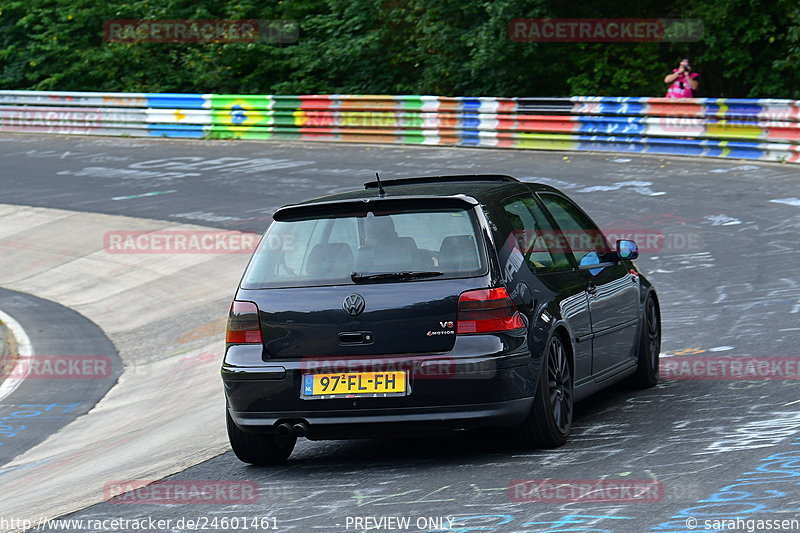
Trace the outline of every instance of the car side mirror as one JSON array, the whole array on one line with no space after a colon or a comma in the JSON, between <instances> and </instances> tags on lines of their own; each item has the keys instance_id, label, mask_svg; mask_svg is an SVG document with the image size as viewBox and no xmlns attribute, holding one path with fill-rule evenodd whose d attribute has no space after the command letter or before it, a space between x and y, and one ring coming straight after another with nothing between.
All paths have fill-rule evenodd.
<instances>
[{"instance_id":1,"label":"car side mirror","mask_svg":"<svg viewBox=\"0 0 800 533\"><path fill-rule=\"evenodd\" d=\"M634 240L616 240L617 250L617 254L620 259L625 259L632 260L638 258L638 247Z\"/></svg>"}]
</instances>

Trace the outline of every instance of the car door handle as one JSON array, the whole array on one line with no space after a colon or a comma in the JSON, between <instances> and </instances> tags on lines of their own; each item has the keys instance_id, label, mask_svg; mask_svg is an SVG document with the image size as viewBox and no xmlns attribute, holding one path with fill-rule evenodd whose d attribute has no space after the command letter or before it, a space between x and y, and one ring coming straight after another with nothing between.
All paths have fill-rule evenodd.
<instances>
[{"instance_id":1,"label":"car door handle","mask_svg":"<svg viewBox=\"0 0 800 533\"><path fill-rule=\"evenodd\" d=\"M588 285L586 290L588 294L593 295L595 295L597 292L597 286L592 283L588 284Z\"/></svg>"}]
</instances>

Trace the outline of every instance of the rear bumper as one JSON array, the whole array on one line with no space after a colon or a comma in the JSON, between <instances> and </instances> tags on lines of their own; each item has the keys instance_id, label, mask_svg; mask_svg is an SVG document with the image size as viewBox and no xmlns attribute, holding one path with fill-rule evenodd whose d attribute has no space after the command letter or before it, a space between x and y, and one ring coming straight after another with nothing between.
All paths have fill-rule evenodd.
<instances>
[{"instance_id":1,"label":"rear bumper","mask_svg":"<svg viewBox=\"0 0 800 533\"><path fill-rule=\"evenodd\" d=\"M367 437L381 435L401 434L406 435L445 432L492 426L508 426L521 422L531 409L532 397L494 403L389 409L356 409L322 413L317 411L262 412L243 412L229 411L236 425L245 430L262 433L277 433L277 425L283 422L295 423L302 421L307 424L306 437L312 440Z\"/></svg>"},{"instance_id":2,"label":"rear bumper","mask_svg":"<svg viewBox=\"0 0 800 533\"><path fill-rule=\"evenodd\" d=\"M279 424L307 423L306 436L313 439L344 438L390 433L428 432L456 430L487 426L508 426L523 420L530 410L542 357L532 357L523 338L488 336L470 336L456 343L456 349L448 353L375 358L352 357L323 362L318 359L270 361L262 360L259 346L233 346L228 349L222 368L222 375L229 412L237 426L253 432L277 433ZM353 371L399 369L407 372L409 392L406 396L305 399L300 396L304 373L329 372L328 364L333 364L335 373Z\"/></svg>"}]
</instances>

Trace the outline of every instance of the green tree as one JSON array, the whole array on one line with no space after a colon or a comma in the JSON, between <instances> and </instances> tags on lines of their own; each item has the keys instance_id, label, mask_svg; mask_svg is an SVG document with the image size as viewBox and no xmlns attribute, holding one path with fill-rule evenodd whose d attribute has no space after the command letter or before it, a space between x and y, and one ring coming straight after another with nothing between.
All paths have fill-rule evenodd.
<instances>
[{"instance_id":1,"label":"green tree","mask_svg":"<svg viewBox=\"0 0 800 533\"><path fill-rule=\"evenodd\" d=\"M665 92L663 78L681 57L690 56L701 75L702 96L800 98L800 6L788 0L695 0L691 2L644 0L588 0L578 3L541 0L275 0L266 3L256 0L112 0L105 4L90 0L0 0L0 88L13 89L276 94L320 93L354 93L527 96L613 95L620 96L662 96ZM704 39L691 43L517 43L509 38L509 22L515 18L697 18L705 25ZM299 42L292 44L252 43L112 43L104 41L103 22L120 19L293 19L300 25Z\"/></svg>"}]
</instances>

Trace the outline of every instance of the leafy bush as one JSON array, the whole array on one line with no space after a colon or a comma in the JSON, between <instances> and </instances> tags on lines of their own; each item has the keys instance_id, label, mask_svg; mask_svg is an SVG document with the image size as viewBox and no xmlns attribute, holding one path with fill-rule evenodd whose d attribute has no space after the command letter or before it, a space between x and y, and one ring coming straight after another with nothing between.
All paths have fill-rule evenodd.
<instances>
[{"instance_id":1,"label":"leafy bush","mask_svg":"<svg viewBox=\"0 0 800 533\"><path fill-rule=\"evenodd\" d=\"M788 0L695 0L691 2L636 0L566 2L536 0L278 0L266 3L255 0L155 0L97 2L93 0L4 0L0 5L0 88L12 89L275 94L344 93L527 96L611 95L664 96L663 78L682 56L691 56L701 77L701 96L800 98L800 6ZM705 25L705 38L696 43L522 43L509 40L508 23L513 18L699 18ZM181 44L135 43L105 43L102 23L115 19L218 19L292 19L300 23L300 39L294 44L245 43Z\"/></svg>"}]
</instances>

